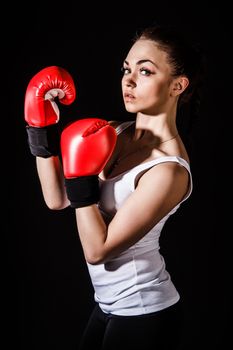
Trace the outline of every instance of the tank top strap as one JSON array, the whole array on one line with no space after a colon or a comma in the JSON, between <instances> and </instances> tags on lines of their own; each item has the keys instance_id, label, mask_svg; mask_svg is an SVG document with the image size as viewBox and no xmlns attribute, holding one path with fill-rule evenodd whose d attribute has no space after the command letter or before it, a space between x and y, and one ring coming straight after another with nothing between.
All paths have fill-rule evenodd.
<instances>
[{"instance_id":1,"label":"tank top strap","mask_svg":"<svg viewBox=\"0 0 233 350\"><path fill-rule=\"evenodd\" d=\"M122 122L121 124L117 126L115 130L116 130L117 135L119 135L121 133L130 126L136 122L134 121L125 121L127 122Z\"/></svg>"}]
</instances>

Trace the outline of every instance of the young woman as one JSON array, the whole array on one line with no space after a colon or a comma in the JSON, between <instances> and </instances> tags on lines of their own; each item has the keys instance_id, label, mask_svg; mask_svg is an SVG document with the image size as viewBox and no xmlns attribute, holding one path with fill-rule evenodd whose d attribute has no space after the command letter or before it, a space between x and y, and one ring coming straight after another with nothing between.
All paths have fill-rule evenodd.
<instances>
[{"instance_id":1,"label":"young woman","mask_svg":"<svg viewBox=\"0 0 233 350\"><path fill-rule=\"evenodd\" d=\"M166 268L164 259L160 252L159 240L162 229L167 220L192 193L192 180L189 157L177 127L177 113L180 106L193 100L201 78L201 61L198 53L186 44L173 29L155 26L143 30L135 39L123 63L122 91L125 107L128 112L135 114L135 121L115 122L108 123L116 130L117 139L114 149L101 172L97 175L87 176L88 180L81 183L75 180L81 177L77 172L68 177L63 168L64 157L70 152L70 144L63 140L62 163L58 154L60 150L49 150L49 145L56 144L54 135L58 132L51 131L58 121L44 116L48 109L39 110L43 116L38 123L31 116L36 113L28 107L31 98L26 96L25 113L30 149L36 157L38 173L45 201L49 208L56 210L64 208L70 205L75 208L78 232L94 289L96 305L90 318L80 344L80 349L177 349L180 340L182 315L180 296ZM53 102L54 96L70 98L69 103L75 98L74 84L71 77L64 77L61 73L61 79L66 80L65 88L60 85L50 90L43 102L53 104L53 113L59 114ZM84 196L87 189L91 188L88 200L80 200L79 195ZM63 138L71 137L69 133L64 134ZM35 136L38 132L44 135L39 137ZM52 71L56 78L59 73Z\"/></svg>"}]
</instances>

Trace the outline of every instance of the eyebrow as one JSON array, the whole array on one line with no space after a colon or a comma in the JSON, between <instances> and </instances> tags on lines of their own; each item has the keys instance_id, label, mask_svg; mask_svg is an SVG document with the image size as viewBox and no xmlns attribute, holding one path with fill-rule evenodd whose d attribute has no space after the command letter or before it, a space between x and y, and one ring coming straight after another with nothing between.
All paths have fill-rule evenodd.
<instances>
[{"instance_id":1,"label":"eyebrow","mask_svg":"<svg viewBox=\"0 0 233 350\"><path fill-rule=\"evenodd\" d=\"M157 64L151 60L149 59L143 59L138 61L137 60L136 65L140 65L144 63L149 62L155 66L157 68L159 68ZM129 63L126 59L124 62L128 65L129 65Z\"/></svg>"}]
</instances>

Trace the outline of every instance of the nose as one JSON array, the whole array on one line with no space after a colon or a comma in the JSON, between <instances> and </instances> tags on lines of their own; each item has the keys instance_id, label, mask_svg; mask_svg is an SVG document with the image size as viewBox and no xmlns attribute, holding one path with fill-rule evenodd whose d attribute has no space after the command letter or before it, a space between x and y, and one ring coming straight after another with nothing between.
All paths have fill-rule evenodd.
<instances>
[{"instance_id":1,"label":"nose","mask_svg":"<svg viewBox=\"0 0 233 350\"><path fill-rule=\"evenodd\" d=\"M136 85L136 80L134 78L132 74L129 75L125 77L124 78L124 85L127 87L136 87L137 83Z\"/></svg>"}]
</instances>

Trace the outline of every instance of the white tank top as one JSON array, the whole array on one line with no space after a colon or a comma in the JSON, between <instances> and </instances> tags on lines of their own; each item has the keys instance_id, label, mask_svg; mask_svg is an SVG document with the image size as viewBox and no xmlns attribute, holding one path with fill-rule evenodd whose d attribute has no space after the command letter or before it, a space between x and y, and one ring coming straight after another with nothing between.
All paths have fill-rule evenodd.
<instances>
[{"instance_id":1,"label":"white tank top","mask_svg":"<svg viewBox=\"0 0 233 350\"><path fill-rule=\"evenodd\" d=\"M170 275L166 269L164 259L159 250L159 238L162 229L169 216L176 212L182 202L188 198L192 191L192 178L189 165L183 158L176 156L164 156L139 165L115 177L105 180L100 179L101 196L99 204L99 207L106 221L110 221L121 206L134 190L138 178L146 171L152 167L163 162L177 162L186 168L190 175L190 183L189 190L184 199L177 205L139 241L121 254L104 264L92 265L87 263L88 268L94 289L94 298L104 312L119 315L139 315L154 312L165 308L175 303L179 300L180 296L171 279ZM119 126L116 130L118 134L134 122L125 122Z\"/></svg>"}]
</instances>

